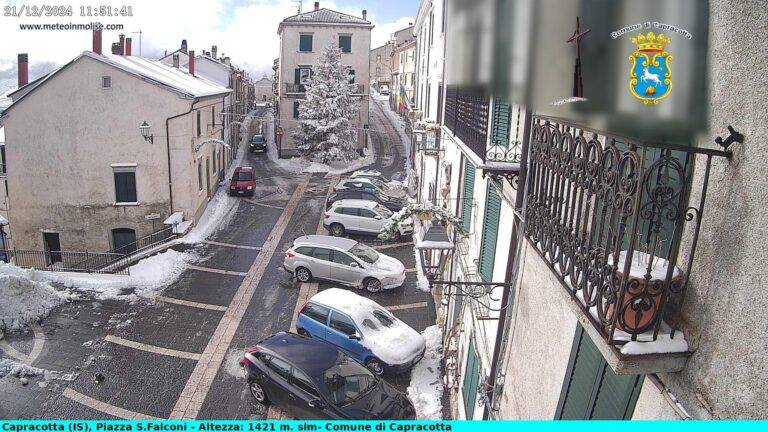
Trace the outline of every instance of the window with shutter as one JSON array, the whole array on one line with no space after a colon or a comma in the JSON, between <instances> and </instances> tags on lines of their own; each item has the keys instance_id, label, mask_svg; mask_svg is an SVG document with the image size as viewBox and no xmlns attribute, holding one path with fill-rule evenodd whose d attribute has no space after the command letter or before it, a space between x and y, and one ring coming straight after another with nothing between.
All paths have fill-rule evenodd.
<instances>
[{"instance_id":1,"label":"window with shutter","mask_svg":"<svg viewBox=\"0 0 768 432\"><path fill-rule=\"evenodd\" d=\"M475 172L475 168L468 159L465 160L464 179L464 185L462 195L462 225L465 231L469 232L471 227L472 207L472 202L474 190Z\"/></svg>"},{"instance_id":2,"label":"window with shutter","mask_svg":"<svg viewBox=\"0 0 768 432\"><path fill-rule=\"evenodd\" d=\"M619 376L614 373L581 325L578 324L568 367L556 413L555 419L570 420L598 419L605 420L614 420L631 419L640 391L644 377L643 375L625 376Z\"/></svg>"},{"instance_id":3,"label":"window with shutter","mask_svg":"<svg viewBox=\"0 0 768 432\"><path fill-rule=\"evenodd\" d=\"M351 37L353 36L347 35L340 35L339 38L339 47L343 53L350 53L351 51Z\"/></svg>"},{"instance_id":4,"label":"window with shutter","mask_svg":"<svg viewBox=\"0 0 768 432\"><path fill-rule=\"evenodd\" d=\"M500 97L495 97L494 101L492 121L492 145L498 145L507 148L510 138L509 134L511 122L511 105L507 99Z\"/></svg>"},{"instance_id":5,"label":"window with shutter","mask_svg":"<svg viewBox=\"0 0 768 432\"><path fill-rule=\"evenodd\" d=\"M301 34L300 37L300 44L299 51L302 52L312 52L313 44L313 35L311 34Z\"/></svg>"},{"instance_id":6,"label":"window with shutter","mask_svg":"<svg viewBox=\"0 0 768 432\"><path fill-rule=\"evenodd\" d=\"M464 404L466 415L466 419L472 419L474 415L474 411L476 403L479 378L479 366L478 357L473 342L472 337L470 337L465 370L462 389Z\"/></svg>"},{"instance_id":7,"label":"window with shutter","mask_svg":"<svg viewBox=\"0 0 768 432\"><path fill-rule=\"evenodd\" d=\"M487 186L485 205L485 218L483 228L478 269L481 276L485 281L491 281L493 276L493 270L498 233L501 203L501 199L494 186L489 183Z\"/></svg>"},{"instance_id":8,"label":"window with shutter","mask_svg":"<svg viewBox=\"0 0 768 432\"><path fill-rule=\"evenodd\" d=\"M299 117L299 102L294 102L293 107L293 117L294 119L298 119Z\"/></svg>"},{"instance_id":9,"label":"window with shutter","mask_svg":"<svg viewBox=\"0 0 768 432\"><path fill-rule=\"evenodd\" d=\"M116 196L116 203L134 203L138 201L137 198L135 176L135 172L115 172L114 177Z\"/></svg>"}]
</instances>

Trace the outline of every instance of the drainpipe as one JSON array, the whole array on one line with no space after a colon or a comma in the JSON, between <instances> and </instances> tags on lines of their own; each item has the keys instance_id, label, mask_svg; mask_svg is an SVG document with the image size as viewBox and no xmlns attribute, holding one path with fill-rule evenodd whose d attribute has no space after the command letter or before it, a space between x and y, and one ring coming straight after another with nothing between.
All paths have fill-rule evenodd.
<instances>
[{"instance_id":1,"label":"drainpipe","mask_svg":"<svg viewBox=\"0 0 768 432\"><path fill-rule=\"evenodd\" d=\"M508 288L503 293L501 303L502 307L506 307L499 318L498 326L491 364L491 368L486 388L491 388L490 393L491 406L486 406L483 416L485 420L489 419L493 406L496 390L496 379L501 359L501 350L506 338L508 325L507 320L512 309L513 295L513 288ZM521 207L525 196L525 189L527 170L527 161L530 131L532 120L531 110L526 109L524 124L523 140L521 150L521 161L518 176L518 183L515 200L515 212ZM518 224L513 224L506 270L505 283L513 283L515 260L518 253Z\"/></svg>"},{"instance_id":2,"label":"drainpipe","mask_svg":"<svg viewBox=\"0 0 768 432\"><path fill-rule=\"evenodd\" d=\"M191 105L190 104L190 109L186 112L170 117L166 118L166 134L167 156L168 174L169 196L169 205L170 213L169 215L174 213L172 182L171 150L170 149L170 135L169 124L170 120L184 116L192 112L194 109L195 104L199 102L199 98L195 98Z\"/></svg>"},{"instance_id":3,"label":"drainpipe","mask_svg":"<svg viewBox=\"0 0 768 432\"><path fill-rule=\"evenodd\" d=\"M657 374L650 374L646 377L659 389L661 393L676 413L683 420L692 420L693 418L686 410L678 399L671 391L661 380Z\"/></svg>"}]
</instances>

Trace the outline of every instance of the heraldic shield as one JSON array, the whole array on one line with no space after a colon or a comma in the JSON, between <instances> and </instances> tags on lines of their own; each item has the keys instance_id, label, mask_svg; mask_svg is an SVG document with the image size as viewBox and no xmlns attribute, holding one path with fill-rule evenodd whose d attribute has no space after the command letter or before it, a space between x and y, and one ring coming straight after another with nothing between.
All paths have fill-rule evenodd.
<instances>
[{"instance_id":1,"label":"heraldic shield","mask_svg":"<svg viewBox=\"0 0 768 432\"><path fill-rule=\"evenodd\" d=\"M665 50L666 46L672 39L661 34L657 35L652 32L645 34L640 34L635 38L630 38L637 48L629 58L631 64L629 89L633 96L641 100L648 105L654 105L669 95L672 89L671 70L668 63L673 59Z\"/></svg>"}]
</instances>

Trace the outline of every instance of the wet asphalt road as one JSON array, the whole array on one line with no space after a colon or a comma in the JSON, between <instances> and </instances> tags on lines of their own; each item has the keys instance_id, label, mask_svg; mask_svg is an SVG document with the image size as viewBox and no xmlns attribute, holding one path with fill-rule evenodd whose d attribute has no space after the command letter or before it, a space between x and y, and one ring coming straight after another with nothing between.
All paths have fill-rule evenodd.
<instances>
[{"instance_id":1,"label":"wet asphalt road","mask_svg":"<svg viewBox=\"0 0 768 432\"><path fill-rule=\"evenodd\" d=\"M43 338L43 347L33 366L72 375L50 380L34 378L25 387L17 378L9 376L0 381L0 419L107 419L135 415L168 418L196 364L196 357L206 349L224 313L220 308L230 305L243 279L242 274L223 274L189 268L161 294L166 297L210 306L205 308L146 299L133 302L119 300L74 302L55 310L39 327L37 343ZM273 255L268 260L260 280L197 415L201 419L262 419L267 411L248 394L239 364L244 349L270 334L288 329L295 312L300 286L281 268L283 253L297 236L316 231L331 180L323 174L312 174ZM293 193L304 176L284 171L268 160L266 154L247 153L244 164L254 166L258 176L257 190L253 199L234 198L234 215L227 225L208 239L215 242L251 247L247 249L207 243L174 247L180 250L192 248L201 257L196 266L220 271L247 272L262 251L254 249L264 245ZM431 295L417 290L415 272L409 271L404 287L378 294L361 293L386 306L409 305L392 313L420 331L435 322L435 310ZM371 102L371 119L371 144L376 148L377 160L372 166L389 176L402 176L405 163L397 133L376 103ZM34 350L35 331L8 336L4 340L17 351L27 354ZM405 244L380 250L399 259L411 270L415 264L412 245ZM403 391L408 384L409 375L389 379ZM384 246L371 238L358 237L360 241L379 246ZM252 135L258 122L253 122L248 137ZM114 341L131 341L133 347ZM319 291L332 285L320 283Z\"/></svg>"}]
</instances>

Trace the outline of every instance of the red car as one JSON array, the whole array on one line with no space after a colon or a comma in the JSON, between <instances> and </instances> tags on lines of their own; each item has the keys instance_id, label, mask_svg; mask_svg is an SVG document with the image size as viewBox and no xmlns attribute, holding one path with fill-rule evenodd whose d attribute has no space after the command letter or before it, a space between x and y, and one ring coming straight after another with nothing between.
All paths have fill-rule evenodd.
<instances>
[{"instance_id":1,"label":"red car","mask_svg":"<svg viewBox=\"0 0 768 432\"><path fill-rule=\"evenodd\" d=\"M241 195L246 195L253 196L256 185L253 167L237 167L235 170L230 182L230 187L229 192L230 196Z\"/></svg>"}]
</instances>

